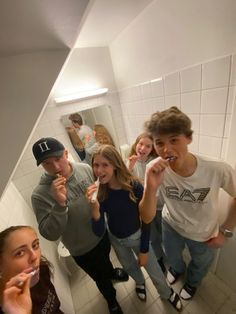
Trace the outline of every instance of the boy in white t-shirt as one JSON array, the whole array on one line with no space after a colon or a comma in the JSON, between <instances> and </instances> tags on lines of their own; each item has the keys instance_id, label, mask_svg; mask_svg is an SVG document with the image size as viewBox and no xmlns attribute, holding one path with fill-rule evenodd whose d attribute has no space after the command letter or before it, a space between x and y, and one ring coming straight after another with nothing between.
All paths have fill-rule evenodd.
<instances>
[{"instance_id":1,"label":"boy in white t-shirt","mask_svg":"<svg viewBox=\"0 0 236 314\"><path fill-rule=\"evenodd\" d=\"M232 231L236 224L236 176L233 168L224 162L209 160L193 154L188 151L188 145L192 140L191 120L175 106L161 112L154 113L150 120L146 122L146 130L154 137L154 146L159 157L149 163L146 172L144 196L140 203L142 220L147 223L151 221L155 215L157 198L165 204L163 210L163 242L170 267L167 274L168 281L172 285L186 270L186 281L179 295L187 301L192 298L211 264L214 257L215 249L223 246L226 237L233 237ZM217 210L218 194L221 187L232 197L229 213L223 225L219 226L219 214ZM191 258L190 262L187 267L183 260L182 254L184 247L188 248Z\"/></svg>"}]
</instances>

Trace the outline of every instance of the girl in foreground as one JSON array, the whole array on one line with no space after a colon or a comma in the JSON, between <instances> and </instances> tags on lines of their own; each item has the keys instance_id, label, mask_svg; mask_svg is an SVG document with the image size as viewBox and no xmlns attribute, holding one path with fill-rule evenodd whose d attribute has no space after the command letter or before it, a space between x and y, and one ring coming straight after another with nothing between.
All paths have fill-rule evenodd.
<instances>
[{"instance_id":1,"label":"girl in foreground","mask_svg":"<svg viewBox=\"0 0 236 314\"><path fill-rule=\"evenodd\" d=\"M109 145L102 145L94 154L92 160L92 165L95 177L99 178L100 184L98 194L98 200L92 203L92 222L94 232L98 235L104 232L105 224L104 214L106 213L110 239L114 249L120 262L129 275L136 281L136 293L141 300L146 301L145 279L140 267L144 266L162 299L168 300L174 308L180 311L182 307L179 297L167 284L160 267L156 262L155 256L151 247L149 249L149 242L150 224L145 224L140 220L139 209L139 201L141 200L143 192L143 187L139 182L135 180L126 167L121 157L115 148ZM97 185L95 184L88 188L87 197L91 202L93 193L97 190Z\"/></svg>"},{"instance_id":2,"label":"girl in foreground","mask_svg":"<svg viewBox=\"0 0 236 314\"><path fill-rule=\"evenodd\" d=\"M58 314L63 313L60 309L60 302L58 298L54 287L50 280L50 265L48 261L41 256L41 252L39 244L39 240L35 231L30 226L14 226L6 229L0 233L0 313L15 314L27 314L31 313L35 314L44 313L51 313Z\"/></svg>"}]
</instances>

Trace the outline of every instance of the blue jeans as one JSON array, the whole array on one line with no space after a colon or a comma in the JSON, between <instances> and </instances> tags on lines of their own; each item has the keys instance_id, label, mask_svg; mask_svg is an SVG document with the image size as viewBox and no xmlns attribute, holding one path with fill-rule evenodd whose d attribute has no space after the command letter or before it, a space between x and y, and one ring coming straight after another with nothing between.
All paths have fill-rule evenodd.
<instances>
[{"instance_id":1,"label":"blue jeans","mask_svg":"<svg viewBox=\"0 0 236 314\"><path fill-rule=\"evenodd\" d=\"M193 287L198 287L200 284L203 278L207 273L212 262L214 258L215 253L215 249L208 247L207 243L195 241L182 236L177 232L166 222L162 219L163 242L167 258L170 265L176 272L180 274L185 272L187 269L186 283ZM182 253L186 245L188 249L191 257L191 260L187 267L183 259Z\"/></svg>"},{"instance_id":2,"label":"blue jeans","mask_svg":"<svg viewBox=\"0 0 236 314\"><path fill-rule=\"evenodd\" d=\"M116 237L109 232L110 241L112 245L121 264L128 274L133 278L137 285L144 284L145 280L142 272L137 260L137 256L140 250L140 244L141 230L138 230L137 232L126 238L120 239ZM167 299L170 297L171 291L170 287L167 285L165 277L159 265L156 260L155 255L150 245L148 256L148 261L144 268L145 268L158 292L163 299Z\"/></svg>"}]
</instances>

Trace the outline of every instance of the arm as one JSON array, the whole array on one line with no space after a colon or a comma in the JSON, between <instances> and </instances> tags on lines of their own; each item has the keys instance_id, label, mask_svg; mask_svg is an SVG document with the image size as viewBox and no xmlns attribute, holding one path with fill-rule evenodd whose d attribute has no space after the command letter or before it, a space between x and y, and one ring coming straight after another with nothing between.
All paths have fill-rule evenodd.
<instances>
[{"instance_id":1,"label":"arm","mask_svg":"<svg viewBox=\"0 0 236 314\"><path fill-rule=\"evenodd\" d=\"M127 163L127 168L128 168L131 173L136 163L139 158L137 155L133 155L129 157Z\"/></svg>"},{"instance_id":2,"label":"arm","mask_svg":"<svg viewBox=\"0 0 236 314\"><path fill-rule=\"evenodd\" d=\"M41 193L34 192L31 199L33 208L39 225L40 234L48 240L54 241L60 238L66 227L68 219L68 208L66 203L67 201L67 191L65 185L65 178L61 177L57 177L52 183L49 191L45 191L43 196L41 191Z\"/></svg>"},{"instance_id":3,"label":"arm","mask_svg":"<svg viewBox=\"0 0 236 314\"><path fill-rule=\"evenodd\" d=\"M145 180L143 197L142 198L139 205L140 215L142 219L145 223L149 223L154 219L156 212L156 208L157 200L156 193L158 188L161 184L163 180L165 167L166 168L168 165L168 161L165 160L160 157L159 157L155 159L147 166Z\"/></svg>"},{"instance_id":4,"label":"arm","mask_svg":"<svg viewBox=\"0 0 236 314\"><path fill-rule=\"evenodd\" d=\"M224 223L222 224L222 228L225 229L230 230L232 231L236 225L236 198L233 198L230 203L230 206L228 215ZM223 246L225 242L226 238L222 232L220 230L218 234L216 237L210 239L206 242L208 246L215 248L218 248Z\"/></svg>"},{"instance_id":5,"label":"arm","mask_svg":"<svg viewBox=\"0 0 236 314\"><path fill-rule=\"evenodd\" d=\"M142 266L146 265L148 257L149 246L150 232L150 224L145 224L145 223L141 221L141 233L140 246L139 261L139 265Z\"/></svg>"}]
</instances>

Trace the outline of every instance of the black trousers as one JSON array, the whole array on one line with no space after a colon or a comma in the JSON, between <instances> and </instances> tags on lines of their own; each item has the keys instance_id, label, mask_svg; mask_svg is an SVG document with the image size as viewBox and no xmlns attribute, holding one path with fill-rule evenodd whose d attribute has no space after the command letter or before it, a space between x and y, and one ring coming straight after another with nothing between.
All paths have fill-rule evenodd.
<instances>
[{"instance_id":1,"label":"black trousers","mask_svg":"<svg viewBox=\"0 0 236 314\"><path fill-rule=\"evenodd\" d=\"M116 299L116 291L113 285L111 280L113 272L113 266L110 260L109 255L111 247L107 232L106 232L102 239L94 249L85 254L81 256L73 256L75 261L96 283L97 287L109 304L113 304Z\"/></svg>"}]
</instances>

